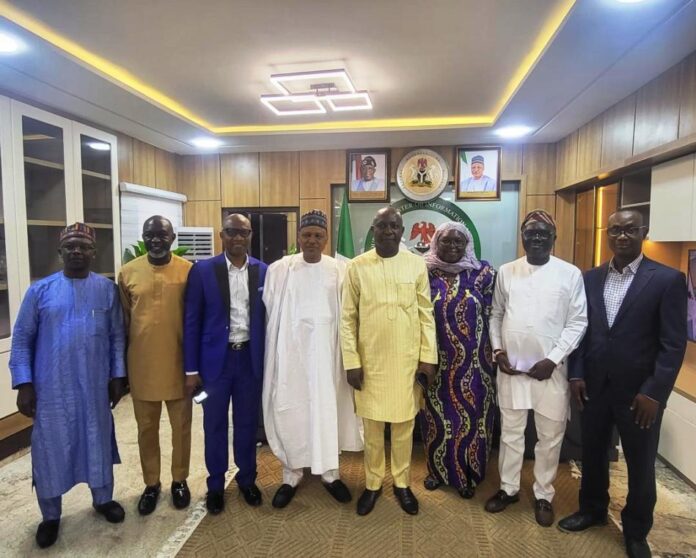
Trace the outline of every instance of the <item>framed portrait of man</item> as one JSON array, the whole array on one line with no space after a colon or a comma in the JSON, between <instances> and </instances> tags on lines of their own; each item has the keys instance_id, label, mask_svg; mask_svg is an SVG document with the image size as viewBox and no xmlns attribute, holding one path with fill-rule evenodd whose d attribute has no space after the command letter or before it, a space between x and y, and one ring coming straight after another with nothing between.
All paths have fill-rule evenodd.
<instances>
[{"instance_id":1,"label":"framed portrait of man","mask_svg":"<svg viewBox=\"0 0 696 558\"><path fill-rule=\"evenodd\" d=\"M501 166L501 146L461 146L456 148L456 175L455 179L456 191L457 200L500 200Z\"/></svg>"},{"instance_id":2,"label":"framed portrait of man","mask_svg":"<svg viewBox=\"0 0 696 558\"><path fill-rule=\"evenodd\" d=\"M349 150L347 154L348 202L389 202L389 184L390 150L386 149L371 149L369 150Z\"/></svg>"}]
</instances>

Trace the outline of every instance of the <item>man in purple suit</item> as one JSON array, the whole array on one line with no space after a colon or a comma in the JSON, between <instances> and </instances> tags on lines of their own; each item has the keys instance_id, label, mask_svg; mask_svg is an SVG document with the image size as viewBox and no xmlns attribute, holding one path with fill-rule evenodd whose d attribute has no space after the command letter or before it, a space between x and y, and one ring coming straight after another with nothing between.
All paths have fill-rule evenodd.
<instances>
[{"instance_id":1,"label":"man in purple suit","mask_svg":"<svg viewBox=\"0 0 696 558\"><path fill-rule=\"evenodd\" d=\"M202 388L209 396L203 401L205 448L205 460L208 473L206 506L210 513L219 514L224 508L224 477L229 465L228 445L229 408L232 401L233 443L234 460L239 469L235 477L240 491L250 506L261 505L262 496L256 484L256 434L260 412L263 372L265 329L265 309L262 298L267 265L247 255L252 237L251 223L242 214L231 214L224 219L220 234L225 253L193 265L189 275L185 298L184 339L184 362L186 374L186 387L189 397Z\"/></svg>"}]
</instances>

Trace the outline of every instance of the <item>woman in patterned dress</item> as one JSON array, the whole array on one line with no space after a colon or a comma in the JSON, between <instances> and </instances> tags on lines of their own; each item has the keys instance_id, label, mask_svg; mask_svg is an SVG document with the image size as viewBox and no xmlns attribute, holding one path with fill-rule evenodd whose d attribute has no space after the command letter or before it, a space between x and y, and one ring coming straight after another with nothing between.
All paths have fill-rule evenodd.
<instances>
[{"instance_id":1,"label":"woman in patterned dress","mask_svg":"<svg viewBox=\"0 0 696 558\"><path fill-rule=\"evenodd\" d=\"M473 238L469 230L461 223L448 222L438 227L425 258L429 273L436 322L439 353L439 369L435 380L427 390L424 409L421 413L422 435L426 452L428 472L424 485L427 490L434 490L443 484L455 487L463 498L473 498L475 488L484 478L491 447L495 400L492 356L489 338L488 320L491 309L495 275L495 271L487 262L478 260L474 253Z\"/></svg>"}]
</instances>

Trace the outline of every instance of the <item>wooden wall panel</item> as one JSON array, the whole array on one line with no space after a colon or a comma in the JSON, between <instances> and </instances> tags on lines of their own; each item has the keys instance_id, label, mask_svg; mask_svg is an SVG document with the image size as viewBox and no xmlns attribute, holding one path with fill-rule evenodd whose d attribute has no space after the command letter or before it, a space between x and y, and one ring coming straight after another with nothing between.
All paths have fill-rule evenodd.
<instances>
[{"instance_id":1,"label":"wooden wall panel","mask_svg":"<svg viewBox=\"0 0 696 558\"><path fill-rule=\"evenodd\" d=\"M523 172L523 145L517 144L513 144L509 145L502 145L502 151L501 170L502 180L514 180L519 179Z\"/></svg>"},{"instance_id":2,"label":"wooden wall panel","mask_svg":"<svg viewBox=\"0 0 696 558\"><path fill-rule=\"evenodd\" d=\"M526 195L552 194L555 190L556 170L556 144L529 144L524 146L523 163L523 172L525 176L526 190Z\"/></svg>"},{"instance_id":3,"label":"wooden wall panel","mask_svg":"<svg viewBox=\"0 0 696 558\"><path fill-rule=\"evenodd\" d=\"M184 221L186 226L214 227L214 238L215 254L221 253L222 249L221 245L221 241L218 234L221 228L222 209L219 201L188 201L184 206Z\"/></svg>"},{"instance_id":4,"label":"wooden wall panel","mask_svg":"<svg viewBox=\"0 0 696 558\"><path fill-rule=\"evenodd\" d=\"M576 176L580 179L586 178L590 175L597 172L601 166L603 122L603 117L600 115L578 129L577 170Z\"/></svg>"},{"instance_id":5,"label":"wooden wall panel","mask_svg":"<svg viewBox=\"0 0 696 558\"><path fill-rule=\"evenodd\" d=\"M677 64L640 89L637 94L633 156L658 146L677 139L679 126L680 68Z\"/></svg>"},{"instance_id":6,"label":"wooden wall panel","mask_svg":"<svg viewBox=\"0 0 696 558\"><path fill-rule=\"evenodd\" d=\"M220 154L221 185L222 207L259 207L260 200L259 153L245 153L241 154Z\"/></svg>"},{"instance_id":7,"label":"wooden wall panel","mask_svg":"<svg viewBox=\"0 0 696 558\"><path fill-rule=\"evenodd\" d=\"M167 151L161 149L155 148L155 187L166 190L173 191L177 191L177 166L176 155Z\"/></svg>"},{"instance_id":8,"label":"wooden wall panel","mask_svg":"<svg viewBox=\"0 0 696 558\"><path fill-rule=\"evenodd\" d=\"M187 196L189 201L220 201L221 197L220 190L220 159L218 154L208 154L204 155L184 155L180 159L178 183L179 191Z\"/></svg>"},{"instance_id":9,"label":"wooden wall panel","mask_svg":"<svg viewBox=\"0 0 696 558\"><path fill-rule=\"evenodd\" d=\"M555 201L556 197L555 194L546 194L544 195L538 194L536 195L528 195L526 199L526 213L536 209L542 209L546 211L555 218Z\"/></svg>"},{"instance_id":10,"label":"wooden wall panel","mask_svg":"<svg viewBox=\"0 0 696 558\"><path fill-rule=\"evenodd\" d=\"M634 94L619 102L604 113L603 118L601 168L619 164L632 155L636 104L636 95Z\"/></svg>"},{"instance_id":11,"label":"wooden wall panel","mask_svg":"<svg viewBox=\"0 0 696 558\"><path fill-rule=\"evenodd\" d=\"M156 178L155 147L149 144L133 139L133 182L140 185L156 187Z\"/></svg>"},{"instance_id":12,"label":"wooden wall panel","mask_svg":"<svg viewBox=\"0 0 696 558\"><path fill-rule=\"evenodd\" d=\"M559 187L570 183L576 178L577 174L578 146L578 132L576 131L563 138L557 145L556 172L556 177L555 186Z\"/></svg>"},{"instance_id":13,"label":"wooden wall panel","mask_svg":"<svg viewBox=\"0 0 696 558\"><path fill-rule=\"evenodd\" d=\"M118 150L118 180L133 183L133 138L123 134L117 134Z\"/></svg>"},{"instance_id":14,"label":"wooden wall panel","mask_svg":"<svg viewBox=\"0 0 696 558\"><path fill-rule=\"evenodd\" d=\"M299 153L299 173L300 199L309 198L330 198L331 184L341 184L346 183L346 150L328 150L326 151L304 151Z\"/></svg>"},{"instance_id":15,"label":"wooden wall panel","mask_svg":"<svg viewBox=\"0 0 696 558\"><path fill-rule=\"evenodd\" d=\"M696 51L679 64L681 73L680 84L680 104L679 127L679 139L692 134L696 134Z\"/></svg>"},{"instance_id":16,"label":"wooden wall panel","mask_svg":"<svg viewBox=\"0 0 696 558\"><path fill-rule=\"evenodd\" d=\"M556 194L555 218L557 226L557 238L554 250L556 256L569 262L573 262L575 235L575 192L566 192Z\"/></svg>"},{"instance_id":17,"label":"wooden wall panel","mask_svg":"<svg viewBox=\"0 0 696 558\"><path fill-rule=\"evenodd\" d=\"M260 154L260 206L265 207L299 207L299 152L271 152Z\"/></svg>"}]
</instances>

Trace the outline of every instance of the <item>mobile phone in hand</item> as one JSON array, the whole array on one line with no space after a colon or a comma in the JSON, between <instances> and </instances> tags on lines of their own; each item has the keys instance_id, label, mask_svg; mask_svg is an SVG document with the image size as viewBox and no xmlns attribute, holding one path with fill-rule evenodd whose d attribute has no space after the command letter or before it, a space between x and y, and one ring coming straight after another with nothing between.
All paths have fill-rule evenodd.
<instances>
[{"instance_id":1,"label":"mobile phone in hand","mask_svg":"<svg viewBox=\"0 0 696 558\"><path fill-rule=\"evenodd\" d=\"M197 387L197 388L194 392L192 399L196 404L201 404L208 396L207 392L205 390L202 385Z\"/></svg>"}]
</instances>

